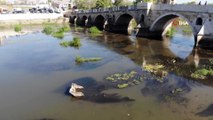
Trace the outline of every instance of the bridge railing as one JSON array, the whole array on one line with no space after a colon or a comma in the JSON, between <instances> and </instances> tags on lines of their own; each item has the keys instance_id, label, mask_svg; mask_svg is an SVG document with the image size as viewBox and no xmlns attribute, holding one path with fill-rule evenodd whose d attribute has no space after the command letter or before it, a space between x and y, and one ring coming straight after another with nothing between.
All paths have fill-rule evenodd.
<instances>
[{"instance_id":1,"label":"bridge railing","mask_svg":"<svg viewBox=\"0 0 213 120\"><path fill-rule=\"evenodd\" d=\"M116 7L104 8L93 9L87 10L80 10L76 13L79 14L81 14L86 13L84 14L89 13L101 13L105 12L103 13L110 12L115 12L126 11L130 11L137 10L137 6L118 6L120 7Z\"/></svg>"},{"instance_id":2,"label":"bridge railing","mask_svg":"<svg viewBox=\"0 0 213 120\"><path fill-rule=\"evenodd\" d=\"M209 13L213 13L213 6L207 5L191 5L179 4L175 5L163 4L153 4L151 9L154 10L162 10L160 11L164 10L163 11L167 10L169 11L173 11L178 12L176 11L185 12L187 11L188 12L199 12L203 13L201 12Z\"/></svg>"}]
</instances>

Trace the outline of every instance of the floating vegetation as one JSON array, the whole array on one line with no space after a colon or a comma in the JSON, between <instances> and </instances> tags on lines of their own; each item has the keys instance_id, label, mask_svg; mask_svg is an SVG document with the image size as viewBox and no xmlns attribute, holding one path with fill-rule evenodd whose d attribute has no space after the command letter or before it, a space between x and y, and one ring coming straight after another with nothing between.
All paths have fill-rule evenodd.
<instances>
[{"instance_id":1,"label":"floating vegetation","mask_svg":"<svg viewBox=\"0 0 213 120\"><path fill-rule=\"evenodd\" d=\"M161 78L167 76L168 72L167 74L167 71L163 70L164 66L161 64L157 64L151 65L153 64L148 64L146 65L142 68L145 68L143 69L154 74L161 77Z\"/></svg>"},{"instance_id":2,"label":"floating vegetation","mask_svg":"<svg viewBox=\"0 0 213 120\"><path fill-rule=\"evenodd\" d=\"M62 41L60 44L61 46L66 47L70 46L73 47L79 48L81 45L80 38L74 37L72 41Z\"/></svg>"},{"instance_id":3,"label":"floating vegetation","mask_svg":"<svg viewBox=\"0 0 213 120\"><path fill-rule=\"evenodd\" d=\"M141 75L135 71L132 71L128 73L122 73L124 74L118 73L117 73L110 75L105 78L106 80L112 82L115 86L115 87L120 89L121 88L125 88L131 86L137 85L141 83L144 79L144 76Z\"/></svg>"},{"instance_id":4,"label":"floating vegetation","mask_svg":"<svg viewBox=\"0 0 213 120\"><path fill-rule=\"evenodd\" d=\"M19 24L17 25L15 25L14 30L16 32L20 32L22 30L22 26Z\"/></svg>"},{"instance_id":5,"label":"floating vegetation","mask_svg":"<svg viewBox=\"0 0 213 120\"><path fill-rule=\"evenodd\" d=\"M78 56L75 58L75 62L79 64L86 62L93 62L102 60L102 58L85 58Z\"/></svg>"},{"instance_id":6,"label":"floating vegetation","mask_svg":"<svg viewBox=\"0 0 213 120\"><path fill-rule=\"evenodd\" d=\"M94 26L90 28L89 27L88 32L92 34L90 35L96 35L94 36L102 34L102 30L101 32L97 27Z\"/></svg>"},{"instance_id":7,"label":"floating vegetation","mask_svg":"<svg viewBox=\"0 0 213 120\"><path fill-rule=\"evenodd\" d=\"M61 30L59 31L68 32L71 30L69 26L68 25L65 25L59 29Z\"/></svg>"},{"instance_id":8,"label":"floating vegetation","mask_svg":"<svg viewBox=\"0 0 213 120\"><path fill-rule=\"evenodd\" d=\"M70 31L70 27L67 25L63 25L65 26L58 28L55 24L55 26L52 24L45 24L42 32L48 35L52 35L54 37L62 39L64 36L64 32L66 32ZM58 29L57 31L55 30Z\"/></svg>"},{"instance_id":9,"label":"floating vegetation","mask_svg":"<svg viewBox=\"0 0 213 120\"><path fill-rule=\"evenodd\" d=\"M52 34L54 32L54 28L50 26L45 26L42 32L48 35Z\"/></svg>"},{"instance_id":10,"label":"floating vegetation","mask_svg":"<svg viewBox=\"0 0 213 120\"><path fill-rule=\"evenodd\" d=\"M203 69L199 69L195 71L195 72L191 74L191 77L198 79L204 79L208 76L213 76L213 70L211 69L201 68Z\"/></svg>"},{"instance_id":11,"label":"floating vegetation","mask_svg":"<svg viewBox=\"0 0 213 120\"><path fill-rule=\"evenodd\" d=\"M116 86L120 89L125 88L129 86L130 85L125 83L123 84L119 84Z\"/></svg>"},{"instance_id":12,"label":"floating vegetation","mask_svg":"<svg viewBox=\"0 0 213 120\"><path fill-rule=\"evenodd\" d=\"M60 38L61 40L64 36L64 32L59 29L58 31L53 33L53 37Z\"/></svg>"}]
</instances>

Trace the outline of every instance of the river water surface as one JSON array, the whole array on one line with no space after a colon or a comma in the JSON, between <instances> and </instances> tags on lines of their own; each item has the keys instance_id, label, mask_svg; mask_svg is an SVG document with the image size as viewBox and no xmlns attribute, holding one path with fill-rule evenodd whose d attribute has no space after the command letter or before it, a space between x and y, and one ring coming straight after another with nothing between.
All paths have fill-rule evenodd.
<instances>
[{"instance_id":1,"label":"river water surface","mask_svg":"<svg viewBox=\"0 0 213 120\"><path fill-rule=\"evenodd\" d=\"M3 120L94 120L213 120L213 77L209 76L204 80L197 79L190 77L191 72L195 69L202 66L210 65L209 60L213 58L213 51L198 49L193 49L194 41L192 35L185 35L181 33L177 33L171 38L165 38L161 41L109 33L106 32L102 35L96 37L89 35L86 29L78 29L72 28L71 32L66 33L65 37L62 39L55 38L49 35L46 35L41 32L36 32L20 36L13 36L1 41L0 52L0 119ZM122 89L116 88L113 83L104 79L108 76L115 73L127 73L132 71L136 71L145 76L145 79L138 84ZM86 86L87 93L87 97L82 99L75 99L66 93L73 81ZM164 65L168 74L159 81L157 77L144 70L144 66L148 64L155 64L158 63ZM80 37L82 45L80 48L64 47L60 46L61 41L71 40L75 37ZM101 57L102 61L75 64L75 56L90 57ZM182 89L177 93L174 91Z\"/></svg>"}]
</instances>

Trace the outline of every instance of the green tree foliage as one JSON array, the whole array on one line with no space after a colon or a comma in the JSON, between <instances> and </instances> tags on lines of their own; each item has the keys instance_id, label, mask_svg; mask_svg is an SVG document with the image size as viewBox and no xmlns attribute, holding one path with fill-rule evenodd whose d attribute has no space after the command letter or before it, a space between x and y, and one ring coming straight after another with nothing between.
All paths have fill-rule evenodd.
<instances>
[{"instance_id":1,"label":"green tree foliage","mask_svg":"<svg viewBox=\"0 0 213 120\"><path fill-rule=\"evenodd\" d=\"M96 8L102 8L111 7L112 5L112 1L110 0L97 0L96 3Z\"/></svg>"},{"instance_id":2,"label":"green tree foliage","mask_svg":"<svg viewBox=\"0 0 213 120\"><path fill-rule=\"evenodd\" d=\"M191 4L192 5L197 3L194 1L190 1L192 2L188 2L187 4Z\"/></svg>"},{"instance_id":3,"label":"green tree foliage","mask_svg":"<svg viewBox=\"0 0 213 120\"><path fill-rule=\"evenodd\" d=\"M114 0L116 1L112 4L115 6L121 6L123 1L124 0Z\"/></svg>"},{"instance_id":4,"label":"green tree foliage","mask_svg":"<svg viewBox=\"0 0 213 120\"><path fill-rule=\"evenodd\" d=\"M114 0L116 1L112 4L115 6L126 6L134 4L128 0Z\"/></svg>"},{"instance_id":5,"label":"green tree foliage","mask_svg":"<svg viewBox=\"0 0 213 120\"><path fill-rule=\"evenodd\" d=\"M78 9L90 9L95 7L96 5L96 1L98 0L74 0L74 4L76 5Z\"/></svg>"},{"instance_id":6,"label":"green tree foliage","mask_svg":"<svg viewBox=\"0 0 213 120\"><path fill-rule=\"evenodd\" d=\"M137 3L144 2L150 2L157 3L159 1L157 0L135 0L134 4L136 5Z\"/></svg>"}]
</instances>

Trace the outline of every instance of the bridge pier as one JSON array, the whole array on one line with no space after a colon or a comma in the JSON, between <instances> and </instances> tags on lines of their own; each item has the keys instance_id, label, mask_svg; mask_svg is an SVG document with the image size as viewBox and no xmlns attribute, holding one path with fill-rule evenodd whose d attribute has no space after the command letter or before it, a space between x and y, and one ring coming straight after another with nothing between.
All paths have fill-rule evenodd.
<instances>
[{"instance_id":1,"label":"bridge pier","mask_svg":"<svg viewBox=\"0 0 213 120\"><path fill-rule=\"evenodd\" d=\"M75 21L76 17L74 17L70 16L69 21L69 23L74 25L75 23Z\"/></svg>"},{"instance_id":2,"label":"bridge pier","mask_svg":"<svg viewBox=\"0 0 213 120\"><path fill-rule=\"evenodd\" d=\"M213 49L213 21L209 19L210 20L206 20L204 24L200 30L196 37L197 41L197 46L205 48L208 48Z\"/></svg>"},{"instance_id":3,"label":"bridge pier","mask_svg":"<svg viewBox=\"0 0 213 120\"><path fill-rule=\"evenodd\" d=\"M153 38L157 39L161 39L162 37L162 32L160 31L150 31L149 28L139 28L139 30L136 36L139 37Z\"/></svg>"}]
</instances>

